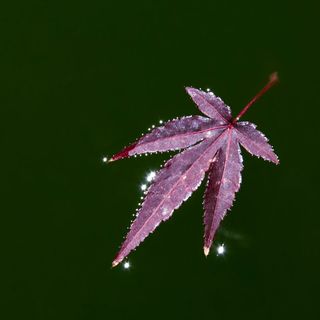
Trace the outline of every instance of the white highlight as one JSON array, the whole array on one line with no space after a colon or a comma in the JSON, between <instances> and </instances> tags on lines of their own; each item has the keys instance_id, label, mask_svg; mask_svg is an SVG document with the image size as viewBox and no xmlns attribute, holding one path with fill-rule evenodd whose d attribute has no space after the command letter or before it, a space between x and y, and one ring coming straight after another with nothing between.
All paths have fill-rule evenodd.
<instances>
[{"instance_id":1,"label":"white highlight","mask_svg":"<svg viewBox=\"0 0 320 320\"><path fill-rule=\"evenodd\" d=\"M147 176L146 179L149 183L150 182L155 178L156 174L156 172L155 171L151 171Z\"/></svg>"},{"instance_id":2,"label":"white highlight","mask_svg":"<svg viewBox=\"0 0 320 320\"><path fill-rule=\"evenodd\" d=\"M163 124L163 120L159 120L159 124Z\"/></svg>"},{"instance_id":3,"label":"white highlight","mask_svg":"<svg viewBox=\"0 0 320 320\"><path fill-rule=\"evenodd\" d=\"M225 251L225 247L224 244L222 244L218 246L216 252L217 250L217 255L224 255Z\"/></svg>"},{"instance_id":4,"label":"white highlight","mask_svg":"<svg viewBox=\"0 0 320 320\"><path fill-rule=\"evenodd\" d=\"M163 208L162 211L162 215L164 216L168 214L168 209L167 208Z\"/></svg>"},{"instance_id":5,"label":"white highlight","mask_svg":"<svg viewBox=\"0 0 320 320\"><path fill-rule=\"evenodd\" d=\"M142 191L146 190L147 189L147 185L146 184L142 184L140 187Z\"/></svg>"},{"instance_id":6,"label":"white highlight","mask_svg":"<svg viewBox=\"0 0 320 320\"><path fill-rule=\"evenodd\" d=\"M129 269L131 266L129 261L126 261L123 265L124 269Z\"/></svg>"},{"instance_id":7,"label":"white highlight","mask_svg":"<svg viewBox=\"0 0 320 320\"><path fill-rule=\"evenodd\" d=\"M108 158L106 156L102 158L102 160L104 163L108 162Z\"/></svg>"}]
</instances>

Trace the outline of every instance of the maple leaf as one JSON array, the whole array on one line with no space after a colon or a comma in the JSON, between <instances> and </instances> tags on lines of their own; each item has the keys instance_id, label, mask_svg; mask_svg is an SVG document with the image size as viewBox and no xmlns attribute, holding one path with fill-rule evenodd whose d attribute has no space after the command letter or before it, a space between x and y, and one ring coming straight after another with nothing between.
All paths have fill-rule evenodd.
<instances>
[{"instance_id":1,"label":"maple leaf","mask_svg":"<svg viewBox=\"0 0 320 320\"><path fill-rule=\"evenodd\" d=\"M240 118L244 115L254 102L259 98L279 80L275 72L267 84L246 106L236 117L232 118L230 108L218 97L211 92L205 92L188 86L186 90L200 110L207 117L199 116L189 116L167 122L163 126L156 128L112 157L109 162L140 154L181 149L186 149L166 162L164 166L156 175L153 182L145 193L145 198L127 235L125 240L112 264L116 266L150 234L154 231L161 222L169 219L174 211L197 189L208 171L208 180L204 198L204 255L208 255L215 233L226 213L231 207L235 197L235 193L239 190L241 182L242 158L239 143L251 154L277 164L279 161L267 139L262 133L257 130L255 125L249 122L239 122Z\"/></svg>"}]
</instances>

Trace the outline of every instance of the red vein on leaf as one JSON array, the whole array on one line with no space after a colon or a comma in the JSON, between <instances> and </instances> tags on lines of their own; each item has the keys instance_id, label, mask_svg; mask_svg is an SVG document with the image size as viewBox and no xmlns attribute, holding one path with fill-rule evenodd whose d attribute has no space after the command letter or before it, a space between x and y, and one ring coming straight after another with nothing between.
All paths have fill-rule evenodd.
<instances>
[{"instance_id":1,"label":"red vein on leaf","mask_svg":"<svg viewBox=\"0 0 320 320\"><path fill-rule=\"evenodd\" d=\"M220 129L226 128L229 126L227 125L222 125L220 126L214 127L210 127L210 128L198 131L190 132L192 133L184 133L175 135L175 138L179 137L190 136L205 132L210 131L214 131ZM139 146L145 146L154 142L152 141L148 142L139 144ZM160 141L167 140L172 138L173 137L169 136L167 137L165 137L158 140ZM135 144L134 148L136 146Z\"/></svg>"},{"instance_id":2,"label":"red vein on leaf","mask_svg":"<svg viewBox=\"0 0 320 320\"><path fill-rule=\"evenodd\" d=\"M143 143L143 141L140 145L139 143L135 143L129 146L120 152L111 157L108 162L111 162L125 158L129 156L129 152L137 146L146 146L149 144L151 144L155 142L153 141ZM189 133L184 133L175 135L175 139L176 138L187 136L190 136L210 131L214 131L220 129L227 128L228 124L223 125L214 127L211 127L207 129L196 131ZM172 139L172 136L168 136L160 139L157 141L163 141Z\"/></svg>"}]
</instances>

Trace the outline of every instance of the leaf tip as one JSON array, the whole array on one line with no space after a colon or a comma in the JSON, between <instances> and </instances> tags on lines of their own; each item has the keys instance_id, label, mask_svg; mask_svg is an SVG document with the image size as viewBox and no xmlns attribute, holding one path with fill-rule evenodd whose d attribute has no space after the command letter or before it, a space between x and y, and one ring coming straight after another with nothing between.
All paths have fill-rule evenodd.
<instances>
[{"instance_id":1,"label":"leaf tip","mask_svg":"<svg viewBox=\"0 0 320 320\"><path fill-rule=\"evenodd\" d=\"M133 155L129 153L136 147L137 143L135 143L133 144L128 146L118 153L112 156L108 161L108 163L125 158L130 157L128 156Z\"/></svg>"},{"instance_id":2,"label":"leaf tip","mask_svg":"<svg viewBox=\"0 0 320 320\"><path fill-rule=\"evenodd\" d=\"M185 89L187 93L191 96L193 96L194 92L194 88L192 87L190 87L186 86Z\"/></svg>"},{"instance_id":3,"label":"leaf tip","mask_svg":"<svg viewBox=\"0 0 320 320\"><path fill-rule=\"evenodd\" d=\"M270 161L277 165L281 164L280 163L280 161L277 155L275 155L272 159L268 160Z\"/></svg>"},{"instance_id":4,"label":"leaf tip","mask_svg":"<svg viewBox=\"0 0 320 320\"><path fill-rule=\"evenodd\" d=\"M204 255L207 257L209 253L210 249L209 247L204 246L203 251L204 249Z\"/></svg>"},{"instance_id":5,"label":"leaf tip","mask_svg":"<svg viewBox=\"0 0 320 320\"><path fill-rule=\"evenodd\" d=\"M121 261L122 260L115 259L112 263L112 268L116 267Z\"/></svg>"}]
</instances>

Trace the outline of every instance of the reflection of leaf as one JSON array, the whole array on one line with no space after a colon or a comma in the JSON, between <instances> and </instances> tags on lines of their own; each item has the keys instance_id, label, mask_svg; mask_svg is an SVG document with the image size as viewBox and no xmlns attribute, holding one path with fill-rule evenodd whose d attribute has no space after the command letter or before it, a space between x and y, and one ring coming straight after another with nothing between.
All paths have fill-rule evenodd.
<instances>
[{"instance_id":1,"label":"reflection of leaf","mask_svg":"<svg viewBox=\"0 0 320 320\"><path fill-rule=\"evenodd\" d=\"M186 149L170 159L158 173L147 192L143 203L118 254L113 262L113 266L117 265L151 233L162 221L169 219L174 211L198 188L208 171L208 181L204 199L204 223L205 227L204 238L204 254L208 254L216 231L221 221L232 205L235 197L235 193L239 190L241 181L242 159L239 143L252 154L278 164L278 159L267 139L262 133L256 130L256 126L248 122L237 122L240 118L258 98L277 82L277 75L273 74L268 83L233 120L230 108L218 97L211 92L206 92L192 88L186 88L187 92L196 104L201 112L209 117L197 116L184 117L168 122L160 127L156 128L114 156L109 161L113 161L139 154L182 149Z\"/></svg>"}]
</instances>

